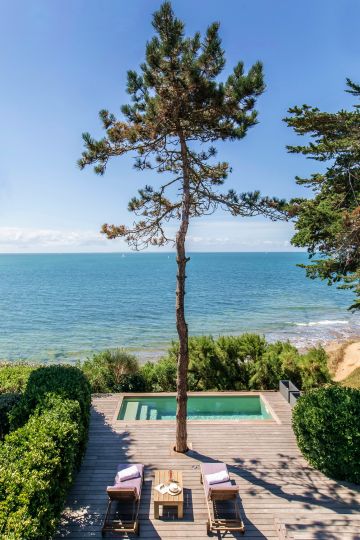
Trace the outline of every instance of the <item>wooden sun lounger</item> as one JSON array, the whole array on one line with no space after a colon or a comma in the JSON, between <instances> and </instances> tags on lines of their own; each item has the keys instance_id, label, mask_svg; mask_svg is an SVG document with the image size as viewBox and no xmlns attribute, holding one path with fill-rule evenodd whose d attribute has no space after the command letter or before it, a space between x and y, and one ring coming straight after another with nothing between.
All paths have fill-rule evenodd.
<instances>
[{"instance_id":1,"label":"wooden sun lounger","mask_svg":"<svg viewBox=\"0 0 360 540\"><path fill-rule=\"evenodd\" d=\"M102 529L102 537L108 532L117 534L132 533L139 535L140 528L138 516L139 512L142 484L143 484L144 468L142 464L136 464L140 474L138 478L126 481L107 487L108 503L107 509ZM129 504L131 508L128 519L116 519L111 515L114 503L120 506ZM129 464L120 464L117 469L117 472L127 467Z\"/></svg>"},{"instance_id":2,"label":"wooden sun lounger","mask_svg":"<svg viewBox=\"0 0 360 540\"><path fill-rule=\"evenodd\" d=\"M208 513L207 529L207 533L216 532L239 532L243 534L245 531L245 527L241 517L238 493L238 487L229 481L216 484L209 485L205 475L216 473L228 469L224 463L201 463L201 481L204 487L206 501ZM219 506L218 501L228 501L232 506L232 511L233 517L221 517L221 512Z\"/></svg>"}]
</instances>

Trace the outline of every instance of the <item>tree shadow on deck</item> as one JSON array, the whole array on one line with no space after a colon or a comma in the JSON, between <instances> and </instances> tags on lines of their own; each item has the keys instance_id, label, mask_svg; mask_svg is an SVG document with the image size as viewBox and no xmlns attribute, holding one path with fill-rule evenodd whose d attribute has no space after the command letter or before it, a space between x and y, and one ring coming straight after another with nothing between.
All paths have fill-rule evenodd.
<instances>
[{"instance_id":1,"label":"tree shadow on deck","mask_svg":"<svg viewBox=\"0 0 360 540\"><path fill-rule=\"evenodd\" d=\"M106 491L107 486L113 485L118 463L136 463L136 456L131 448L133 441L131 434L127 429L118 432L113 429L105 415L92 406L88 444L85 456L72 488L67 498L65 509L62 515L57 534L55 538L80 538L82 534L86 537L101 538L101 530L108 502ZM151 486L150 480L145 480L140 504L140 525L145 527L147 531L146 537L160 538L153 526L149 517L148 503L144 496ZM145 462L145 479L149 472L149 467ZM107 535L110 539L112 535Z\"/></svg>"},{"instance_id":2,"label":"tree shadow on deck","mask_svg":"<svg viewBox=\"0 0 360 540\"><path fill-rule=\"evenodd\" d=\"M241 517L245 526L245 535L251 531L251 536L259 539L263 538L267 538L256 526L248 517L246 514L241 497L241 494L239 490L238 503ZM211 463L222 462L221 460L215 459L208 456L202 454L194 450L189 450L186 455L194 460L198 461L201 463ZM211 536L214 538L223 539L229 538L236 539L244 538L244 534L237 532L228 532L218 533L213 532ZM231 471L231 467L227 464L229 471ZM193 465L192 468L194 469L199 467Z\"/></svg>"},{"instance_id":3,"label":"tree shadow on deck","mask_svg":"<svg viewBox=\"0 0 360 540\"><path fill-rule=\"evenodd\" d=\"M329 530L331 518L334 520L347 521L347 516L359 514L360 510L359 497L359 487L353 484L331 480L309 466L303 465L298 458L284 454L279 454L279 460L276 467L267 464L258 459L246 461L240 458L234 458L235 464L226 464L230 472L250 483L251 487L245 489L243 493L257 497L260 506L259 488L266 491L275 497L279 497L291 503L297 502L302 504L302 508L292 509L290 505L286 515L302 514L312 516L309 511L314 512L314 507L327 509L333 513L323 513L321 518L309 519L308 524L293 524L290 517L290 528L304 530L307 526L313 528L312 537L322 539L326 537L329 540L342 538L341 534ZM191 450L187 455L200 462L217 462L221 461ZM266 538L249 519L246 514L243 504L241 504L244 522L246 527L256 530L260 537ZM349 538L360 540L360 535L350 533ZM352 524L348 523L345 527L342 534L346 535L346 528ZM277 512L284 517L285 510ZM274 509L274 518L277 514L276 508ZM346 498L344 498L344 487L346 491Z\"/></svg>"},{"instance_id":4,"label":"tree shadow on deck","mask_svg":"<svg viewBox=\"0 0 360 540\"><path fill-rule=\"evenodd\" d=\"M289 502L298 502L302 504L304 510L313 510L315 506L325 508L339 514L356 514L360 511L359 496L359 487L353 484L332 480L310 466L304 464L296 457L278 453L279 458L276 467L270 466L258 459L252 459L249 466L242 458L234 458L236 465L230 465L229 470L248 481L254 486L264 489L272 494ZM246 493L256 495L257 491L250 488ZM343 489L346 489L346 500L344 496Z\"/></svg>"}]
</instances>

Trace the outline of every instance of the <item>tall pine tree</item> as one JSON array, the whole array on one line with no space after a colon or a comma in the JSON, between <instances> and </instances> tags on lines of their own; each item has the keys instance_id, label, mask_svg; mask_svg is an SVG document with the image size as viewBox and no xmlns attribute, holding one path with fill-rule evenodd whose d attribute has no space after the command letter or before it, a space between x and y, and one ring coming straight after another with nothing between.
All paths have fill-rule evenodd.
<instances>
[{"instance_id":1,"label":"tall pine tree","mask_svg":"<svg viewBox=\"0 0 360 540\"><path fill-rule=\"evenodd\" d=\"M353 289L357 297L351 308L360 309L360 123L360 104L355 104L353 110L328 113L306 105L289 109L290 117L284 119L298 134L310 136L310 142L304 145L288 147L289 152L303 155L314 160L329 163L324 173L316 173L307 178L296 177L297 183L308 187L315 195L308 199L296 199L292 201L290 213L295 217L296 233L292 239L294 246L307 248L311 259L310 264L302 265L306 270L308 277L326 279L329 284L338 283L340 287ZM360 86L347 78L347 92L356 98L360 98Z\"/></svg>"},{"instance_id":2,"label":"tall pine tree","mask_svg":"<svg viewBox=\"0 0 360 540\"><path fill-rule=\"evenodd\" d=\"M222 192L221 188L230 170L228 163L216 160L216 151L212 144L218 140L238 140L245 136L248 129L257 123L257 114L254 108L256 99L264 90L262 65L256 62L246 74L242 61L238 63L229 77L223 82L217 81L226 63L218 32L219 23L210 24L203 39L198 32L192 37L184 37L184 23L176 18L169 2L165 2L154 15L152 23L156 34L146 46L146 58L139 73L129 70L127 88L133 103L122 107L123 119L119 120L105 109L99 113L106 133L102 140L95 140L87 133L83 134L85 149L79 162L81 168L93 163L96 174L104 174L109 158L131 152L137 156L135 168L156 172L164 179L157 188L147 185L129 202L129 208L138 218L132 226L104 224L102 231L110 238L122 237L137 250L151 245L162 246L169 242L175 242L177 258L176 319L179 344L177 379L176 451L184 453L187 449L187 376L189 356L188 351L188 329L185 317L185 286L187 258L185 244L190 218L212 214L219 207L236 216L249 216L264 214L275 220L282 211L282 202L260 196L259 192L238 194L234 191ZM166 224L177 221L179 225L175 240L167 235Z\"/></svg>"}]
</instances>

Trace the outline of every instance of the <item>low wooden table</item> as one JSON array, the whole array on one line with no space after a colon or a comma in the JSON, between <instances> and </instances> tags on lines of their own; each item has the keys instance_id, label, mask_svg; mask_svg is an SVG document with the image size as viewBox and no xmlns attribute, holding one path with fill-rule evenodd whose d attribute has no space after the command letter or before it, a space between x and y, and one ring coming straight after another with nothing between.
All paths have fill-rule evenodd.
<instances>
[{"instance_id":1,"label":"low wooden table","mask_svg":"<svg viewBox=\"0 0 360 540\"><path fill-rule=\"evenodd\" d=\"M164 484L168 484L172 481L176 481L182 489L178 495L172 495L168 493L162 494L156 489L154 489L154 518L159 520L159 509L161 505L164 507L177 507L178 518L183 518L183 485L182 472L177 470L171 470L171 476L172 480L170 480L170 470L156 470L155 473L154 487L162 483Z\"/></svg>"}]
</instances>

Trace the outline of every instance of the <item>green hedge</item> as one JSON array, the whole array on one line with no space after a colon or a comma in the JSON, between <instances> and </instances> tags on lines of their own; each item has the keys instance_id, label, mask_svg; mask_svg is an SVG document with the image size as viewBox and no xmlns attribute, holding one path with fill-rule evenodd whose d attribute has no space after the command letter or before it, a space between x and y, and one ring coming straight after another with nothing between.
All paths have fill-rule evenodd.
<instances>
[{"instance_id":1,"label":"green hedge","mask_svg":"<svg viewBox=\"0 0 360 540\"><path fill-rule=\"evenodd\" d=\"M84 374L78 368L67 366L51 366L34 369L29 375L23 394L7 415L10 419L10 431L0 446L0 538L15 540L49 539L54 533L66 496L86 447L91 397L90 386Z\"/></svg>"},{"instance_id":2,"label":"green hedge","mask_svg":"<svg viewBox=\"0 0 360 540\"><path fill-rule=\"evenodd\" d=\"M77 367L56 365L57 366L42 367L37 369L30 374L25 391L22 395L20 402L13 408L10 414L10 423L11 431L24 425L35 409L40 406L49 393L53 393L64 399L76 400L79 404L81 413L81 424L84 428L86 433L88 428L91 397L91 391L89 383L83 373ZM85 450L86 442L86 436L80 441L81 447L81 453Z\"/></svg>"},{"instance_id":3,"label":"green hedge","mask_svg":"<svg viewBox=\"0 0 360 540\"><path fill-rule=\"evenodd\" d=\"M12 393L7 393L5 394L0 394L0 440L2 440L7 433L8 433L10 429L9 414L15 405L19 402L20 398L20 394Z\"/></svg>"},{"instance_id":4,"label":"green hedge","mask_svg":"<svg viewBox=\"0 0 360 540\"><path fill-rule=\"evenodd\" d=\"M77 401L49 395L45 397L25 425L5 437L5 441L0 446L0 537L6 539L37 540L50 538L54 532L80 457L84 430L81 408Z\"/></svg>"},{"instance_id":5,"label":"green hedge","mask_svg":"<svg viewBox=\"0 0 360 540\"><path fill-rule=\"evenodd\" d=\"M310 464L332 478L351 482L360 483L360 390L333 385L310 391L299 399L293 411L293 428L301 451Z\"/></svg>"},{"instance_id":6,"label":"green hedge","mask_svg":"<svg viewBox=\"0 0 360 540\"><path fill-rule=\"evenodd\" d=\"M18 393L23 392L25 388L28 380L31 374L38 366L29 365L23 364L7 364L3 365L0 365L0 394L5 393Z\"/></svg>"}]
</instances>

